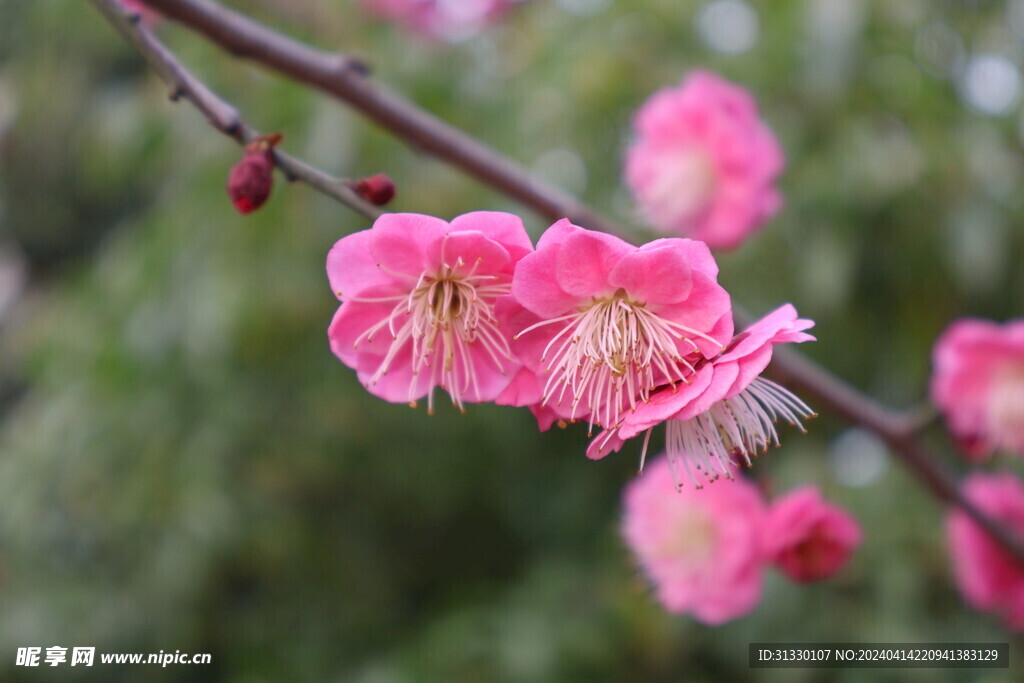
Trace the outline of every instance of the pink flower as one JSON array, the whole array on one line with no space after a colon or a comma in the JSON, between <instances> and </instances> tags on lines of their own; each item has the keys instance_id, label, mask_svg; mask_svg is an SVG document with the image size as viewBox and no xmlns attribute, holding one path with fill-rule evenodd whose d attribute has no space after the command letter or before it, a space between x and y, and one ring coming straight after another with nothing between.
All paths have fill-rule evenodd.
<instances>
[{"instance_id":1,"label":"pink flower","mask_svg":"<svg viewBox=\"0 0 1024 683\"><path fill-rule=\"evenodd\" d=\"M656 386L686 383L700 359L720 353L732 333L730 296L716 282L718 267L705 244L685 239L660 239L638 248L604 233L584 230L563 219L550 227L540 239L536 251L519 262L512 285L514 300L523 308L509 313L518 355L525 366L536 374L519 378L518 399L499 402L547 407L563 419L588 419L593 425L616 426L622 414L642 403Z\"/></svg>"},{"instance_id":2,"label":"pink flower","mask_svg":"<svg viewBox=\"0 0 1024 683\"><path fill-rule=\"evenodd\" d=\"M648 400L620 416L617 428L605 431L591 442L587 455L594 459L602 458L610 451L618 451L627 440L645 432L644 455L651 429L665 422L667 461L677 485L681 488L680 465L698 489L702 486L700 479L715 481L721 474L730 477L735 457L749 467L752 457L779 443L775 424L780 417L803 430L800 420L815 415L801 400L783 387L759 376L770 362L774 344L814 340L803 331L813 326L813 321L798 318L792 305L786 304L763 318L735 337L723 353L711 360L698 361L694 375L685 383L668 384L651 393Z\"/></svg>"},{"instance_id":3,"label":"pink flower","mask_svg":"<svg viewBox=\"0 0 1024 683\"><path fill-rule=\"evenodd\" d=\"M372 14L386 20L394 22L426 37L449 42L456 42L470 37L488 25L498 20L514 5L521 0L360 0L363 7Z\"/></svg>"},{"instance_id":4,"label":"pink flower","mask_svg":"<svg viewBox=\"0 0 1024 683\"><path fill-rule=\"evenodd\" d=\"M951 324L937 340L933 352L932 400L944 415L951 430L972 457L984 457L998 448L1024 455L1024 319L1012 321L1003 325L979 319L962 319Z\"/></svg>"},{"instance_id":5,"label":"pink flower","mask_svg":"<svg viewBox=\"0 0 1024 683\"><path fill-rule=\"evenodd\" d=\"M755 608L761 597L763 567L758 538L763 524L765 512L761 495L753 484L742 478L703 490L689 489L679 492L675 489L667 460L659 457L643 474L628 485L624 493L623 537L641 567L655 586L659 601L670 612L691 614L702 623L715 625L743 616Z\"/></svg>"},{"instance_id":6,"label":"pink flower","mask_svg":"<svg viewBox=\"0 0 1024 683\"><path fill-rule=\"evenodd\" d=\"M852 516L839 508L824 501L816 487L806 486L793 491L778 499L771 505L762 534L766 556L777 568L793 581L807 583L827 578L837 573L846 563L855 548L860 544L862 537L860 526Z\"/></svg>"},{"instance_id":7,"label":"pink flower","mask_svg":"<svg viewBox=\"0 0 1024 683\"><path fill-rule=\"evenodd\" d=\"M498 212L478 212L462 215L448 223L438 218L415 214L384 214L370 229L346 236L337 242L326 259L329 283L342 303L328 330L331 348L342 362L356 371L369 392L388 401L412 403L427 395L429 411L433 409L433 389L439 386L450 394L454 405L494 400L507 386L520 368L496 312L496 301L509 293L515 264L533 249L519 217Z\"/></svg>"},{"instance_id":8,"label":"pink flower","mask_svg":"<svg viewBox=\"0 0 1024 683\"><path fill-rule=\"evenodd\" d=\"M692 71L677 88L665 88L651 97L636 113L634 124L636 139L626 155L625 180L651 224L660 230L705 241L711 248L733 249L781 208L781 196L773 185L784 165L783 153L773 133L760 118L755 100L747 91L705 70Z\"/></svg>"},{"instance_id":9,"label":"pink flower","mask_svg":"<svg viewBox=\"0 0 1024 683\"><path fill-rule=\"evenodd\" d=\"M1000 613L1008 628L1024 632L1024 567L996 542L963 511L956 509L948 514L946 528L956 583L969 605L978 610ZM965 496L995 520L1004 524L1019 537L1024 538L1024 486L1019 479L1008 473L1000 474L972 474L964 481Z\"/></svg>"}]
</instances>

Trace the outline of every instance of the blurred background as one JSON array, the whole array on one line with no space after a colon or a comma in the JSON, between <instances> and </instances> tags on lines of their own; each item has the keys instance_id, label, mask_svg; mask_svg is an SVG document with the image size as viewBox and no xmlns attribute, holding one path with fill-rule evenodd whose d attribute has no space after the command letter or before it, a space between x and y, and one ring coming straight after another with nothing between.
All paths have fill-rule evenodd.
<instances>
[{"instance_id":1,"label":"blurred background","mask_svg":"<svg viewBox=\"0 0 1024 683\"><path fill-rule=\"evenodd\" d=\"M748 641L1011 641L1016 669L1024 650L993 618L969 611L953 586L941 528L944 511L870 435L825 415L758 462L753 474L772 492L812 481L862 521L866 540L845 571L830 581L800 589L769 573L763 602L752 615L717 629L662 612L618 537L621 488L635 475L637 454L631 449L600 462L586 461L584 428L539 434L529 412L485 405L427 413L371 398L328 350L325 330L337 306L324 278L324 257L334 241L368 222L304 186L279 182L267 206L249 217L236 214L223 188L241 151L188 106L168 103L165 87L89 4L76 0L0 0L0 678L44 680L54 672L14 667L17 646L86 645L108 652L211 652L211 666L61 668L61 680L405 681L739 680L881 680L872 670L748 670ZM494 26L443 44L369 18L352 0L241 0L229 3L302 40L368 57L378 79L645 235L619 175L631 114L649 94L702 65L752 89L786 150L785 208L759 236L721 260L721 282L755 314L789 300L816 322L819 341L801 349L860 388L895 406L914 406L925 398L932 342L949 321L964 314L1003 320L1024 315L1023 0L805 0L767 4L735 0L529 0ZM476 209L515 210L536 238L547 225L502 197L390 137L338 104L238 61L168 22L156 29L188 66L262 130L284 132L284 149L339 176L392 175L400 193L390 208L450 217ZM976 670L902 670L899 681L982 680ZM1019 669L989 671L985 681L1019 680ZM937 429L939 453L952 453Z\"/></svg>"}]
</instances>

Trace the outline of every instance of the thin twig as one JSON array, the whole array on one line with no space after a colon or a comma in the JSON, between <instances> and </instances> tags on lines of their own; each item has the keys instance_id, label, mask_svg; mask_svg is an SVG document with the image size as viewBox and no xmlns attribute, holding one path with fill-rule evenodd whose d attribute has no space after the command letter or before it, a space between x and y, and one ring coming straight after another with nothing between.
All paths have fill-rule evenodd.
<instances>
[{"instance_id":1,"label":"thin twig","mask_svg":"<svg viewBox=\"0 0 1024 683\"><path fill-rule=\"evenodd\" d=\"M259 135L258 131L246 124L236 109L211 91L208 87L189 72L154 34L141 26L138 15L114 0L89 0L138 52L142 54L170 89L169 96L172 100L187 99L204 115L215 129L244 145ZM278 149L274 149L275 164L290 182L300 181L335 199L361 215L371 220L380 215L381 211L354 192L342 181Z\"/></svg>"},{"instance_id":2,"label":"thin twig","mask_svg":"<svg viewBox=\"0 0 1024 683\"><path fill-rule=\"evenodd\" d=\"M400 138L444 160L553 221L567 216L577 224L622 236L630 233L573 197L545 185L512 162L466 134L426 112L404 98L368 81L366 68L358 60L318 50L276 32L239 13L207 0L146 0L150 6L204 36L235 55L252 60L292 78L336 96ZM965 499L954 478L920 440L920 422L879 403L800 354L789 350L778 350L770 371L845 420L865 427L883 439L902 462L942 501L960 507L1024 565L1024 545L1003 526Z\"/></svg>"}]
</instances>

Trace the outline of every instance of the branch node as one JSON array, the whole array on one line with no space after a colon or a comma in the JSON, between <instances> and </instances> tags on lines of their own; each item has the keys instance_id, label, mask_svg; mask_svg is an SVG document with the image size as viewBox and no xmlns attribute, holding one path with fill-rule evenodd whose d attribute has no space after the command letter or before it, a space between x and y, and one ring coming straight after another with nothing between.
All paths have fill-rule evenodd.
<instances>
[{"instance_id":1,"label":"branch node","mask_svg":"<svg viewBox=\"0 0 1024 683\"><path fill-rule=\"evenodd\" d=\"M243 127L242 122L237 118L232 118L224 122L219 122L211 119L211 124L220 129L227 135L234 138L239 138Z\"/></svg>"},{"instance_id":2,"label":"branch node","mask_svg":"<svg viewBox=\"0 0 1024 683\"><path fill-rule=\"evenodd\" d=\"M368 77L371 73L371 67L368 61L363 58L358 56L336 55L332 61L336 62L332 65L332 69L342 74L346 74L350 73L362 77Z\"/></svg>"}]
</instances>

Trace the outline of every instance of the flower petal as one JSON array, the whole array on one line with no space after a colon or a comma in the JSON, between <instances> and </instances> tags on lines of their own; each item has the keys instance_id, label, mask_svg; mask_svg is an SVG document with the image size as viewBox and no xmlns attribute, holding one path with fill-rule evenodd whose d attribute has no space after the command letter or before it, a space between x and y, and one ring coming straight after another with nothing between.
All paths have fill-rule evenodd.
<instances>
[{"instance_id":1,"label":"flower petal","mask_svg":"<svg viewBox=\"0 0 1024 683\"><path fill-rule=\"evenodd\" d=\"M337 241L328 254L326 268L331 289L339 299L355 296L371 288L381 291L398 290L403 286L396 278L380 269L370 250L371 230L364 230L347 236Z\"/></svg>"},{"instance_id":2,"label":"flower petal","mask_svg":"<svg viewBox=\"0 0 1024 683\"><path fill-rule=\"evenodd\" d=\"M368 303L349 301L340 306L333 318L328 330L328 337L332 351L344 364L353 369L359 370L359 351L371 350L382 358L393 340L386 328L368 339L362 337L366 332L376 325L387 319L395 305L384 303Z\"/></svg>"},{"instance_id":3,"label":"flower petal","mask_svg":"<svg viewBox=\"0 0 1024 683\"><path fill-rule=\"evenodd\" d=\"M587 458L594 460L599 460L614 452L618 452L626 442L626 439L622 438L617 429L610 435L607 430L602 432L597 436L593 438L588 446L586 453Z\"/></svg>"},{"instance_id":4,"label":"flower petal","mask_svg":"<svg viewBox=\"0 0 1024 683\"><path fill-rule=\"evenodd\" d=\"M583 229L575 225L567 218L563 218L551 225L542 235L538 241L537 245L537 249L548 248L561 245L567 237L578 232L583 231Z\"/></svg>"},{"instance_id":5,"label":"flower petal","mask_svg":"<svg viewBox=\"0 0 1024 683\"><path fill-rule=\"evenodd\" d=\"M494 401L498 405L523 407L539 404L542 398L542 392L535 373L527 368L522 368L516 374L508 385Z\"/></svg>"},{"instance_id":6,"label":"flower petal","mask_svg":"<svg viewBox=\"0 0 1024 683\"><path fill-rule=\"evenodd\" d=\"M686 299L692 288L689 263L686 254L674 244L664 244L657 248L643 248L623 256L614 267L608 277L608 283L614 288L623 288L633 298L646 303L661 304L677 303Z\"/></svg>"},{"instance_id":7,"label":"flower petal","mask_svg":"<svg viewBox=\"0 0 1024 683\"><path fill-rule=\"evenodd\" d=\"M620 259L636 248L613 236L589 230L582 230L567 236L560 246L556 268L557 280L562 290L578 297L600 296L610 294L615 290L608 282L609 274Z\"/></svg>"},{"instance_id":8,"label":"flower petal","mask_svg":"<svg viewBox=\"0 0 1024 683\"><path fill-rule=\"evenodd\" d=\"M695 270L692 274L692 290L687 299L678 303L658 305L655 310L662 318L676 322L692 329L709 335L720 342L716 344L696 335L688 335L707 359L720 354L732 338L733 330L731 300L727 291L711 278Z\"/></svg>"},{"instance_id":9,"label":"flower petal","mask_svg":"<svg viewBox=\"0 0 1024 683\"><path fill-rule=\"evenodd\" d=\"M438 264L429 260L432 245L449 231L449 225L443 220L426 215L407 213L383 214L377 219L371 231L370 249L374 259L387 271L394 273L417 277L425 271L434 271Z\"/></svg>"},{"instance_id":10,"label":"flower petal","mask_svg":"<svg viewBox=\"0 0 1024 683\"><path fill-rule=\"evenodd\" d=\"M461 215L451 220L451 226L454 231L479 231L505 248L511 256L513 261L517 261L527 254L533 252L533 245L525 229L521 218L513 214L501 212L478 211Z\"/></svg>"},{"instance_id":11,"label":"flower petal","mask_svg":"<svg viewBox=\"0 0 1024 683\"><path fill-rule=\"evenodd\" d=\"M495 241L476 231L452 231L432 243L428 249L428 261L442 267L456 269L461 272L477 271L483 273L497 273L503 270L511 261L508 251ZM462 266L457 268L461 262Z\"/></svg>"},{"instance_id":12,"label":"flower petal","mask_svg":"<svg viewBox=\"0 0 1024 683\"><path fill-rule=\"evenodd\" d=\"M718 364L712 364L714 372L711 381L703 392L696 397L671 418L677 420L687 420L706 412L716 403L725 398L727 393L733 386L739 373L738 365L734 363Z\"/></svg>"},{"instance_id":13,"label":"flower petal","mask_svg":"<svg viewBox=\"0 0 1024 683\"><path fill-rule=\"evenodd\" d=\"M535 418L538 424L539 431L544 432L548 431L551 427L560 417L555 412L545 407L537 405L529 405L528 408Z\"/></svg>"},{"instance_id":14,"label":"flower petal","mask_svg":"<svg viewBox=\"0 0 1024 683\"><path fill-rule=\"evenodd\" d=\"M751 325L733 341L730 347L721 357L722 361L734 360L753 353L766 344L772 344L811 341L814 337L802 331L814 327L814 322L807 319L798 319L796 309L790 304L785 304L765 316Z\"/></svg>"},{"instance_id":15,"label":"flower petal","mask_svg":"<svg viewBox=\"0 0 1024 683\"><path fill-rule=\"evenodd\" d=\"M673 387L666 386L651 395L649 401L638 405L635 411L625 416L619 435L624 439L632 438L652 427L673 417L706 392L714 376L714 371L711 364L703 364L690 379L690 384L677 384Z\"/></svg>"},{"instance_id":16,"label":"flower petal","mask_svg":"<svg viewBox=\"0 0 1024 683\"><path fill-rule=\"evenodd\" d=\"M716 279L719 273L719 267L708 245L702 241L685 238L673 238L660 238L647 243L641 247L641 250L649 250L660 249L669 245L681 252L692 271L700 272L712 280Z\"/></svg>"},{"instance_id":17,"label":"flower petal","mask_svg":"<svg viewBox=\"0 0 1024 683\"><path fill-rule=\"evenodd\" d=\"M541 318L553 318L563 314L577 306L580 301L579 297L566 293L559 285L556 274L556 267L560 247L556 246L549 248L539 249L517 263L512 286L512 294L521 305Z\"/></svg>"},{"instance_id":18,"label":"flower petal","mask_svg":"<svg viewBox=\"0 0 1024 683\"><path fill-rule=\"evenodd\" d=\"M459 359L455 360L457 370L456 377L464 389L463 401L478 403L492 401L501 395L518 373L520 366L514 361L502 358L499 366L486 348L481 343L471 343L467 346L469 357L465 364L472 368L472 379L466 375L465 367Z\"/></svg>"},{"instance_id":19,"label":"flower petal","mask_svg":"<svg viewBox=\"0 0 1024 683\"><path fill-rule=\"evenodd\" d=\"M411 343L406 341L405 347L399 353L391 364L387 372L375 381L371 381L376 368L364 370L360 369L357 374L368 392L384 400L394 403L407 403L418 400L426 396L433 384L431 376L429 372L414 373L412 367Z\"/></svg>"}]
</instances>

